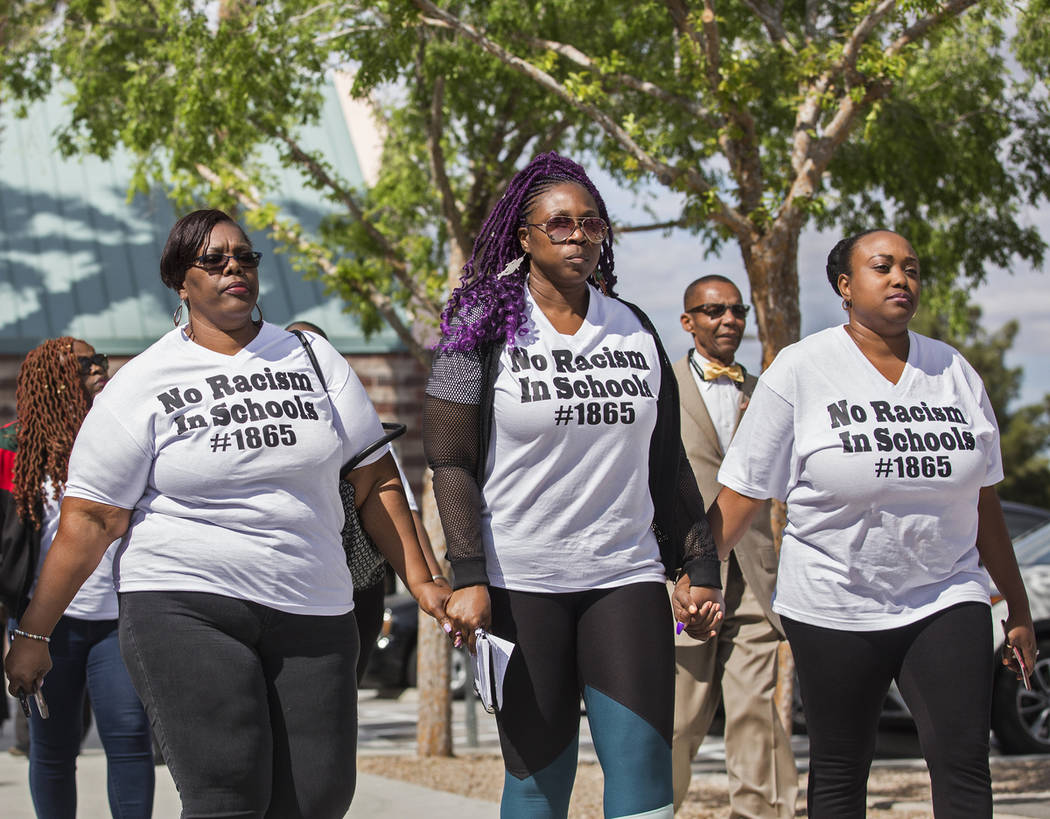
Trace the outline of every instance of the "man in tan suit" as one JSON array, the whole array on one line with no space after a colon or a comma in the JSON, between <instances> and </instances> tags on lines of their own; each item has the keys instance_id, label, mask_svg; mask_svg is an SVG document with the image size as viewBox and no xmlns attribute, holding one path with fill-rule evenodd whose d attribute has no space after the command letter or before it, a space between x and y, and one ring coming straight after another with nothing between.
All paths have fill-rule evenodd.
<instances>
[{"instance_id":1,"label":"man in tan suit","mask_svg":"<svg viewBox=\"0 0 1050 819\"><path fill-rule=\"evenodd\" d=\"M726 764L729 777L730 817L793 817L797 785L797 772L788 737L781 725L774 702L778 646L783 637L778 616L770 609L777 567L767 504L755 517L754 524L721 567L726 613L719 635L701 644L684 633L676 638L676 696L673 746L674 804L677 811L688 793L691 763L707 733L720 700L724 703ZM695 280L685 292L681 325L693 338L693 349L673 365L681 396L683 441L705 503L710 506L721 488L716 478L724 453L758 380L734 362L749 307L742 302L740 291L728 278L712 275Z\"/></svg>"}]
</instances>

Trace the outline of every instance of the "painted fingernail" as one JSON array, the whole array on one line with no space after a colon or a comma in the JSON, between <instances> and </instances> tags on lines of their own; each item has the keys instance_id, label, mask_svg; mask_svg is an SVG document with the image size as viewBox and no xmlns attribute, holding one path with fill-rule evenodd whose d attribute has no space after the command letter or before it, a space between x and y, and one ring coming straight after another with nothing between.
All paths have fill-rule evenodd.
<instances>
[{"instance_id":1,"label":"painted fingernail","mask_svg":"<svg viewBox=\"0 0 1050 819\"><path fill-rule=\"evenodd\" d=\"M452 632L452 626L449 622L445 622L442 627L444 631L448 634Z\"/></svg>"},{"instance_id":2,"label":"painted fingernail","mask_svg":"<svg viewBox=\"0 0 1050 819\"><path fill-rule=\"evenodd\" d=\"M684 629L684 623L680 621L676 623L676 635L680 635Z\"/></svg>"}]
</instances>

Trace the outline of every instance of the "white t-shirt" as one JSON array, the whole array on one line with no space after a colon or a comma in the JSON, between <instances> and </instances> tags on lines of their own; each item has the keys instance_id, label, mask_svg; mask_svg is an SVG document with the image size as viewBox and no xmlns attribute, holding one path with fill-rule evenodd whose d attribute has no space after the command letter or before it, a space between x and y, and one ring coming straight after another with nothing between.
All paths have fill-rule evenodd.
<instances>
[{"instance_id":1,"label":"white t-shirt","mask_svg":"<svg viewBox=\"0 0 1050 819\"><path fill-rule=\"evenodd\" d=\"M644 580L664 581L664 570L651 524L655 513L648 482L649 449L656 420L661 373L655 342L628 307L591 289L586 320L573 336L557 332L526 290L527 334L516 348L504 348L494 389L493 423L483 486L482 533L490 584L519 591L560 592L613 587Z\"/></svg>"},{"instance_id":2,"label":"white t-shirt","mask_svg":"<svg viewBox=\"0 0 1050 819\"><path fill-rule=\"evenodd\" d=\"M71 456L66 494L132 510L130 525L113 567L118 591L173 590L206 592L249 600L287 612L326 615L342 614L352 609L352 585L340 537L344 516L336 482L340 465L383 434L381 424L361 384L344 359L324 339L308 334L329 390L326 397L304 348L294 335L265 323L256 337L233 357L213 352L190 341L178 327L120 369L96 399L80 431ZM363 462L370 463L386 454L383 447Z\"/></svg>"},{"instance_id":3,"label":"white t-shirt","mask_svg":"<svg viewBox=\"0 0 1050 819\"><path fill-rule=\"evenodd\" d=\"M118 602L113 580L113 562L120 540L110 545L98 566L80 588L64 612L64 616L86 620L114 620L118 618ZM43 486L43 515L40 536L40 552L36 572L38 579L44 560L57 532L60 515L60 504L64 493L60 493L58 500L52 498L53 484L48 477ZM36 579L29 596L35 592Z\"/></svg>"},{"instance_id":4,"label":"white t-shirt","mask_svg":"<svg viewBox=\"0 0 1050 819\"><path fill-rule=\"evenodd\" d=\"M956 350L941 342L911 333L908 361L897 384L892 384L875 369L840 325L817 333L783 350L762 376L718 474L719 482L747 496L786 500L788 508L773 609L782 615L812 625L847 630L878 630L903 626L962 601L988 602L988 579L976 551L978 490L1002 480L998 428L980 377Z\"/></svg>"}]
</instances>

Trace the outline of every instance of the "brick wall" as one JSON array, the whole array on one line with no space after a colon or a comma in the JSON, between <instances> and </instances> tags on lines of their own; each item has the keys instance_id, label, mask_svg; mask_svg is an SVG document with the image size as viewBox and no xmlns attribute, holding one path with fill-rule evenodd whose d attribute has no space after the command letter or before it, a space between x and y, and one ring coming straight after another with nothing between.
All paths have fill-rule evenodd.
<instances>
[{"instance_id":1,"label":"brick wall","mask_svg":"<svg viewBox=\"0 0 1050 819\"><path fill-rule=\"evenodd\" d=\"M381 420L404 423L407 427L406 434L397 440L395 445L403 468L418 502L421 496L422 475L425 464L423 455L421 432L423 396L427 372L409 352L371 355L347 355L347 359L364 386L375 406Z\"/></svg>"}]
</instances>

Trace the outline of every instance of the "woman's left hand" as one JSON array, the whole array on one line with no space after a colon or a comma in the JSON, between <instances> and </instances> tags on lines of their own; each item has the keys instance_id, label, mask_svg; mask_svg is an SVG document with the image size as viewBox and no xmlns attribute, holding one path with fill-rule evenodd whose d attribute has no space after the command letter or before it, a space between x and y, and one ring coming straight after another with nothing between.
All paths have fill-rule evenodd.
<instances>
[{"instance_id":1,"label":"woman's left hand","mask_svg":"<svg viewBox=\"0 0 1050 819\"><path fill-rule=\"evenodd\" d=\"M1007 640L1003 647L1002 664L1016 673L1017 679L1021 680L1021 671L1010 647L1016 647L1020 652L1030 676L1034 668L1038 652L1034 629L1030 619L1024 620L1008 617L1005 623Z\"/></svg>"},{"instance_id":2,"label":"woman's left hand","mask_svg":"<svg viewBox=\"0 0 1050 819\"><path fill-rule=\"evenodd\" d=\"M438 621L447 634L452 630L452 624L445 611L445 605L451 593L450 588L445 581L439 582L432 581L420 584L412 590L421 609Z\"/></svg>"},{"instance_id":3,"label":"woman's left hand","mask_svg":"<svg viewBox=\"0 0 1050 819\"><path fill-rule=\"evenodd\" d=\"M690 585L689 576L684 574L676 583L672 598L672 607L675 620L683 624L687 633L695 639L703 641L716 636L723 620L725 605L721 590L716 588Z\"/></svg>"}]
</instances>

